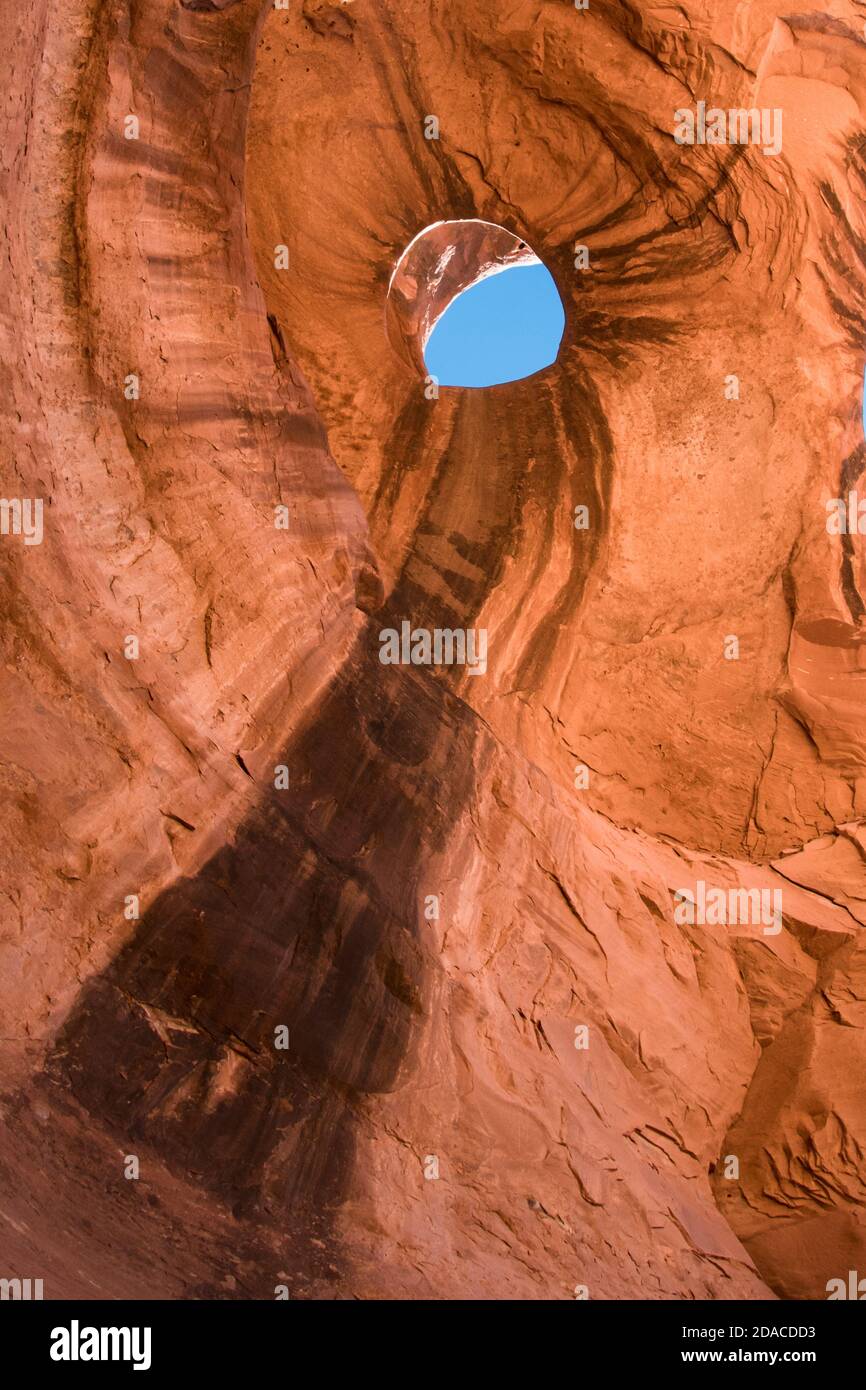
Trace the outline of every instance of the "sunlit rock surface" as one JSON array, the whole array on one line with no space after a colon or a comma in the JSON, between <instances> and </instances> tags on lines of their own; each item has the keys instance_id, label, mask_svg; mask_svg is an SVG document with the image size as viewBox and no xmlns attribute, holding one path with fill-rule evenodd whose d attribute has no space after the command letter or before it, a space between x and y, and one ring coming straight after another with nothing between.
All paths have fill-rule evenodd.
<instances>
[{"instance_id":1,"label":"sunlit rock surface","mask_svg":"<svg viewBox=\"0 0 866 1390\"><path fill-rule=\"evenodd\" d=\"M2 116L2 495L45 500L42 544L0 536L3 571L0 1274L43 1277L46 1297L298 1297L811 1299L866 1260L863 1219L866 818L862 539L828 528L827 502L856 492L866 463L862 427L866 58L862 7L844 2L799 15L779 4L657 6L438 0L300 0L284 12L261 0L1 1L0 32L13 74ZM429 391L421 349L435 315L485 268L529 253L553 273L568 320L558 361L535 378L482 391ZM380 664L380 631L485 629L487 671ZM675 113L698 103L782 112L782 146L677 144ZM692 921L683 904L701 883L738 902L782 903L779 919ZM479 230L420 241L419 231L453 221Z\"/></svg>"}]
</instances>

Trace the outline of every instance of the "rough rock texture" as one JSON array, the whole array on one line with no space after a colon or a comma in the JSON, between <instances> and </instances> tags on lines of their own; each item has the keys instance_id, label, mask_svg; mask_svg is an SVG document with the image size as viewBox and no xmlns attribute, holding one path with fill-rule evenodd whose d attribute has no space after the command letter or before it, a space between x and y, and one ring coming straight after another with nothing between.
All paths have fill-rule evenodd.
<instances>
[{"instance_id":1,"label":"rough rock texture","mask_svg":"<svg viewBox=\"0 0 866 1390\"><path fill-rule=\"evenodd\" d=\"M860 420L866 288L864 6L840 2L800 16L771 0L731 7L552 0L303 0L291 5L160 0L0 1L0 31L13 73L2 116L2 449L4 497L45 498L44 543L3 534L2 778L0 1274L44 1278L47 1296L271 1297L281 1282L297 1297L718 1298L823 1297L827 1279L866 1265L863 1228L866 786L861 538L827 533L825 500L855 490L866 463ZM426 393L417 339L437 291L426 262L393 271L422 228L458 218L497 224L496 246L454 243L453 289L522 242L552 270L567 310L558 363L531 380L476 392ZM487 674L380 665L378 633L407 619L421 627L486 627ZM699 100L784 111L784 151L675 144L672 113ZM675 894L698 883L783 894L782 929L683 922Z\"/></svg>"}]
</instances>

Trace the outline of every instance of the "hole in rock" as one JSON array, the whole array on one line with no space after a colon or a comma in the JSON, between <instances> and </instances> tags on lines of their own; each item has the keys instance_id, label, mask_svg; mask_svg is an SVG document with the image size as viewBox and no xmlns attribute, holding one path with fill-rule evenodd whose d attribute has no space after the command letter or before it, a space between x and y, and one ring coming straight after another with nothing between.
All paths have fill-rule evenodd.
<instances>
[{"instance_id":1,"label":"hole in rock","mask_svg":"<svg viewBox=\"0 0 866 1390\"><path fill-rule=\"evenodd\" d=\"M541 262L534 265L518 266L480 280L460 293L438 319L424 349L426 369L444 386L485 387L525 378L555 362L564 329L564 310L551 274Z\"/></svg>"},{"instance_id":2,"label":"hole in rock","mask_svg":"<svg viewBox=\"0 0 866 1390\"><path fill-rule=\"evenodd\" d=\"M434 223L413 238L395 266L390 282L386 318L390 340L405 361L424 376L435 377L440 386L481 388L526 378L555 363L565 327L564 309L553 277L528 244L501 226L476 219Z\"/></svg>"}]
</instances>

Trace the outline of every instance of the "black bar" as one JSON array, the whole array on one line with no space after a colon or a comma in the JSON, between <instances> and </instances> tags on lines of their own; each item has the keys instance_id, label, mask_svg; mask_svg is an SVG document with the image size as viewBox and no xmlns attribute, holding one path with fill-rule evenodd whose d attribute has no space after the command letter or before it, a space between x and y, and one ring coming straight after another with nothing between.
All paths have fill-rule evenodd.
<instances>
[{"instance_id":1,"label":"black bar","mask_svg":"<svg viewBox=\"0 0 866 1390\"><path fill-rule=\"evenodd\" d=\"M394 1357L402 1338L410 1334L428 1384L439 1359L448 1376L463 1359L459 1346L486 1368L517 1352L535 1363L538 1374L564 1355L576 1372L593 1364L613 1374L624 1371L701 1373L708 1367L731 1371L756 1368L767 1374L802 1366L825 1377L850 1365L863 1343L863 1314L841 1302L606 1302L580 1301L553 1303L385 1303L346 1299L329 1301L219 1302L5 1302L0 1307L5 1362L60 1379L103 1372L162 1378L167 1373L214 1377L218 1384L284 1371L286 1380L298 1376L302 1351L306 1378L327 1369L329 1375L344 1348L353 1374L391 1367L389 1379L402 1363L406 1375L410 1369L403 1356ZM93 1348L110 1358L115 1348L128 1359L84 1360ZM52 1359L52 1350L70 1355L77 1349L79 1360ZM125 1330L114 1339L100 1329Z\"/></svg>"}]
</instances>

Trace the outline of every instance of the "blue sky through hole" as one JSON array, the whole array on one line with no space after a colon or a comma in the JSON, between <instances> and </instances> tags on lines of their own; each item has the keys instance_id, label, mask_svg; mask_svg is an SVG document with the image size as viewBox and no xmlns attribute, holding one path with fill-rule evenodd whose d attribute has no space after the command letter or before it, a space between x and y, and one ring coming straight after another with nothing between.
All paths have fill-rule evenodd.
<instances>
[{"instance_id":1,"label":"blue sky through hole","mask_svg":"<svg viewBox=\"0 0 866 1390\"><path fill-rule=\"evenodd\" d=\"M425 359L428 372L443 386L483 387L521 379L555 362L564 327L564 310L552 276L543 264L511 267L475 284L455 298L436 324L426 346Z\"/></svg>"}]
</instances>

